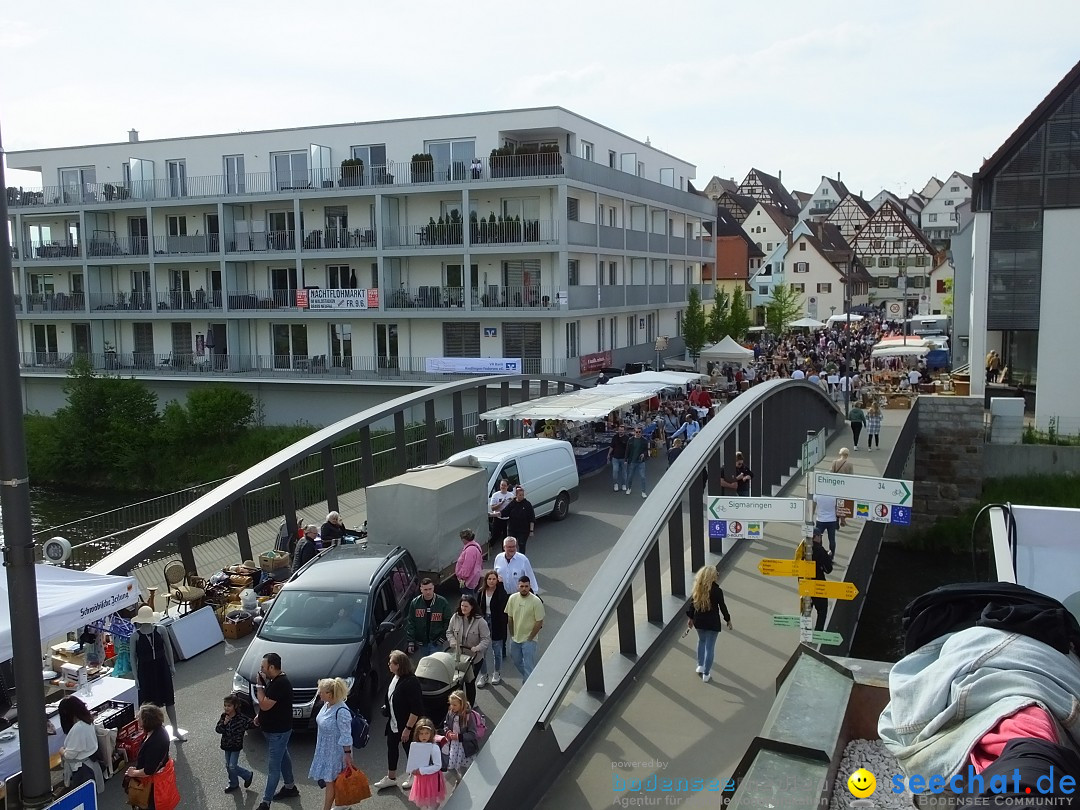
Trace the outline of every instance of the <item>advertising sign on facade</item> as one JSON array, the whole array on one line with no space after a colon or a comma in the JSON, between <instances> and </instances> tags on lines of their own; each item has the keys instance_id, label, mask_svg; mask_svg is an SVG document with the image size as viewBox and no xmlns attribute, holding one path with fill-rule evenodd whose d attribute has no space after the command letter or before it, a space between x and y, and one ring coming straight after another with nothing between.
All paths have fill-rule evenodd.
<instances>
[{"instance_id":1,"label":"advertising sign on facade","mask_svg":"<svg viewBox=\"0 0 1080 810\"><path fill-rule=\"evenodd\" d=\"M367 289L308 289L296 291L296 300L297 306L311 311L355 309L360 310L377 309L379 305L379 292L377 288Z\"/></svg>"},{"instance_id":2,"label":"advertising sign on facade","mask_svg":"<svg viewBox=\"0 0 1080 810\"><path fill-rule=\"evenodd\" d=\"M580 374L584 375L589 374L597 373L603 368L612 366L612 351L604 351L585 355L579 357Z\"/></svg>"},{"instance_id":3,"label":"advertising sign on facade","mask_svg":"<svg viewBox=\"0 0 1080 810\"><path fill-rule=\"evenodd\" d=\"M443 374L522 374L522 363L520 359L512 358L468 358L446 357L429 357L424 359L426 373Z\"/></svg>"}]
</instances>

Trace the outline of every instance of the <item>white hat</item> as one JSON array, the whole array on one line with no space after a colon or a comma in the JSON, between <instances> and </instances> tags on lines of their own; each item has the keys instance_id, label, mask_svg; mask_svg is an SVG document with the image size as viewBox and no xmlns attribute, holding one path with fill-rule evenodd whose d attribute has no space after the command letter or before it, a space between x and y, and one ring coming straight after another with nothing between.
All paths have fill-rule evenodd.
<instances>
[{"instance_id":1,"label":"white hat","mask_svg":"<svg viewBox=\"0 0 1080 810\"><path fill-rule=\"evenodd\" d=\"M162 615L153 611L153 609L148 605L143 604L139 609L133 621L135 624L151 624L155 623L160 619Z\"/></svg>"}]
</instances>

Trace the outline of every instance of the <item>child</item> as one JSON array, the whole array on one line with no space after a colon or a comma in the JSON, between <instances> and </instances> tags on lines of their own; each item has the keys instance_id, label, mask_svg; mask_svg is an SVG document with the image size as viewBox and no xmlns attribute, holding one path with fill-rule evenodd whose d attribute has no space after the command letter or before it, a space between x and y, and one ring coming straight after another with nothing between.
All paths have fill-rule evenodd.
<instances>
[{"instance_id":1,"label":"child","mask_svg":"<svg viewBox=\"0 0 1080 810\"><path fill-rule=\"evenodd\" d=\"M215 728L216 732L222 735L220 746L225 753L225 764L229 782L223 791L229 793L239 789L238 777L243 777L245 790L251 786L253 779L253 772L239 766L239 757L243 747L244 733L252 724L250 718L238 712L238 699L230 694L223 698L223 712Z\"/></svg>"},{"instance_id":2,"label":"child","mask_svg":"<svg viewBox=\"0 0 1080 810\"><path fill-rule=\"evenodd\" d=\"M435 727L429 718L420 718L415 725L412 744L409 748L406 770L412 775L412 786L408 797L419 808L435 808L446 798L446 790L442 772L442 755L441 750L435 740Z\"/></svg>"},{"instance_id":3,"label":"child","mask_svg":"<svg viewBox=\"0 0 1080 810\"><path fill-rule=\"evenodd\" d=\"M444 722L444 734L449 741L448 776L452 771L456 777L456 783L460 781L469 766L479 747L472 717L471 707L464 692L457 689L449 697L449 709Z\"/></svg>"}]
</instances>

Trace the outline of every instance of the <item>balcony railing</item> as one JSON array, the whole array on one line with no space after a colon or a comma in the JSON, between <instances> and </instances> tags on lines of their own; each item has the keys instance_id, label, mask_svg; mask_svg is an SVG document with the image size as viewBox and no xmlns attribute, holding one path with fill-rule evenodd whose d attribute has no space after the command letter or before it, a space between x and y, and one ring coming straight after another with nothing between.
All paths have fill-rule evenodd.
<instances>
[{"instance_id":1,"label":"balcony railing","mask_svg":"<svg viewBox=\"0 0 1080 810\"><path fill-rule=\"evenodd\" d=\"M220 253L222 241L219 234L205 234L203 235L164 236L154 236L154 250L156 255L214 254Z\"/></svg>"},{"instance_id":2,"label":"balcony railing","mask_svg":"<svg viewBox=\"0 0 1080 810\"><path fill-rule=\"evenodd\" d=\"M121 237L105 235L96 235L89 240L88 247L88 257L97 257L148 256L150 241L148 237Z\"/></svg>"},{"instance_id":3,"label":"balcony railing","mask_svg":"<svg viewBox=\"0 0 1080 810\"><path fill-rule=\"evenodd\" d=\"M294 251L297 246L297 233L294 229L283 231L268 231L225 234L225 252L243 253L252 252L269 252Z\"/></svg>"},{"instance_id":4,"label":"balcony railing","mask_svg":"<svg viewBox=\"0 0 1080 810\"><path fill-rule=\"evenodd\" d=\"M426 357L333 356L328 354L244 355L210 354L198 355L194 351L182 353L124 352L95 353L84 356L94 368L143 376L170 375L214 376L234 379L248 377L307 378L314 376L360 380L393 380L444 381L454 378L475 376L475 374L450 375L426 372ZM42 373L65 374L77 357L71 353L45 352L24 352L19 356L22 369ZM531 373L562 375L566 373L566 358L523 358L523 365Z\"/></svg>"},{"instance_id":5,"label":"balcony railing","mask_svg":"<svg viewBox=\"0 0 1080 810\"><path fill-rule=\"evenodd\" d=\"M9 208L22 208L132 203L146 201L291 193L297 191L325 191L352 188L363 194L368 189L416 185L500 182L506 179L556 177L563 176L566 156L556 151L538 154L501 157L483 157L471 162L391 161L384 165L357 169L340 167L286 173L264 172L224 175L188 176L182 182L168 178L129 182L116 181L84 184L80 186L45 186L41 188L10 188L6 190Z\"/></svg>"},{"instance_id":6,"label":"balcony railing","mask_svg":"<svg viewBox=\"0 0 1080 810\"><path fill-rule=\"evenodd\" d=\"M370 228L358 229L329 228L317 230L305 230L303 237L303 251L360 249L369 249L373 250L377 248L376 231Z\"/></svg>"},{"instance_id":7,"label":"balcony railing","mask_svg":"<svg viewBox=\"0 0 1080 810\"><path fill-rule=\"evenodd\" d=\"M281 289L273 290L230 291L227 298L229 310L262 310L285 309L296 309L296 290Z\"/></svg>"},{"instance_id":8,"label":"balcony railing","mask_svg":"<svg viewBox=\"0 0 1080 810\"><path fill-rule=\"evenodd\" d=\"M23 255L26 260L81 259L81 246L77 243L66 241L48 241L26 240L23 244Z\"/></svg>"},{"instance_id":9,"label":"balcony railing","mask_svg":"<svg viewBox=\"0 0 1080 810\"><path fill-rule=\"evenodd\" d=\"M86 294L81 292L65 293L31 294L27 296L27 312L84 312L86 305Z\"/></svg>"},{"instance_id":10,"label":"balcony railing","mask_svg":"<svg viewBox=\"0 0 1080 810\"><path fill-rule=\"evenodd\" d=\"M466 293L470 298L469 306L473 309L553 309L558 305L554 288L540 285L491 285L481 288L471 288L429 285L383 292L382 297L385 309L429 309L464 308Z\"/></svg>"},{"instance_id":11,"label":"balcony railing","mask_svg":"<svg viewBox=\"0 0 1080 810\"><path fill-rule=\"evenodd\" d=\"M383 228L383 239L385 248L408 247L425 247L458 246L463 245L464 231L462 223L436 223L432 222L424 225L405 225Z\"/></svg>"},{"instance_id":12,"label":"balcony railing","mask_svg":"<svg viewBox=\"0 0 1080 810\"><path fill-rule=\"evenodd\" d=\"M110 293L89 293L89 302L91 311L130 311L145 312L153 310L153 297L148 293L129 291Z\"/></svg>"},{"instance_id":13,"label":"balcony railing","mask_svg":"<svg viewBox=\"0 0 1080 810\"><path fill-rule=\"evenodd\" d=\"M222 293L218 291L207 292L201 288L193 292L189 291L158 291L157 311L199 311L218 310L222 309Z\"/></svg>"}]
</instances>

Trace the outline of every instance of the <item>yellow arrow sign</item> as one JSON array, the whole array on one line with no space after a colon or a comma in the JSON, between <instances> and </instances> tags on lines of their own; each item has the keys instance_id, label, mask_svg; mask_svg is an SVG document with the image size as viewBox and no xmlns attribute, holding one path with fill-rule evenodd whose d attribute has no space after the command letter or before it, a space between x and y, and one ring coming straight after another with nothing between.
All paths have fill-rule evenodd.
<instances>
[{"instance_id":1,"label":"yellow arrow sign","mask_svg":"<svg viewBox=\"0 0 1080 810\"><path fill-rule=\"evenodd\" d=\"M761 559L758 565L758 569L761 574L768 576L806 577L813 578L816 574L816 566L813 561L799 560L769 559Z\"/></svg>"},{"instance_id":2,"label":"yellow arrow sign","mask_svg":"<svg viewBox=\"0 0 1080 810\"><path fill-rule=\"evenodd\" d=\"M859 592L853 583L847 582L834 582L810 579L800 579L799 584L799 592L800 596L848 600L854 599Z\"/></svg>"}]
</instances>

